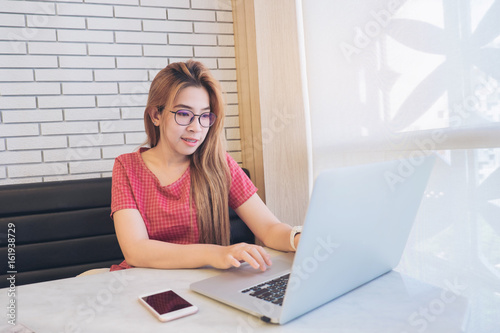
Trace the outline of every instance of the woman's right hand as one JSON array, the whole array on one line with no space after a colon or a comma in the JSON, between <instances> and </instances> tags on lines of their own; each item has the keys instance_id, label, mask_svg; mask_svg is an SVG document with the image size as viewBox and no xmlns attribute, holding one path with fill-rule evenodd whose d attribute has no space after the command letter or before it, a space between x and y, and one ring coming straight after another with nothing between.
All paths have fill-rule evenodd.
<instances>
[{"instance_id":1,"label":"woman's right hand","mask_svg":"<svg viewBox=\"0 0 500 333\"><path fill-rule=\"evenodd\" d=\"M273 265L269 254L260 246L252 244L243 243L239 243L229 246L222 246L218 248L218 255L213 265L215 268L226 269L233 267L240 267L242 262L247 262L251 267L265 271L267 267Z\"/></svg>"}]
</instances>

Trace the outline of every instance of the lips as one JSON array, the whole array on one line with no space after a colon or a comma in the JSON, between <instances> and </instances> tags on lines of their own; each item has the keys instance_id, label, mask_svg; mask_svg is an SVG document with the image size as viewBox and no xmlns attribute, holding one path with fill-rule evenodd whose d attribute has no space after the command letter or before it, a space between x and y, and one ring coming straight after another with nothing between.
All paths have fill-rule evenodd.
<instances>
[{"instance_id":1,"label":"lips","mask_svg":"<svg viewBox=\"0 0 500 333\"><path fill-rule=\"evenodd\" d=\"M199 140L192 138L181 138L186 144L192 147L196 145Z\"/></svg>"}]
</instances>

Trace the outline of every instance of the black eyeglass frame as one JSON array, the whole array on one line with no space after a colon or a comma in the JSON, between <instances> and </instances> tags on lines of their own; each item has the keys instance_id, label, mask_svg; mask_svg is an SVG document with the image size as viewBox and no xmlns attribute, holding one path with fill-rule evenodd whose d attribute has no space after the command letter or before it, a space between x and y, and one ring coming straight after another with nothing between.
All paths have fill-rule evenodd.
<instances>
[{"instance_id":1,"label":"black eyeglass frame","mask_svg":"<svg viewBox=\"0 0 500 333\"><path fill-rule=\"evenodd\" d=\"M193 114L195 113L190 110L186 110L182 109L184 110L172 111L168 111L174 114L174 119L178 125L183 126L188 126L193 122L195 117L198 117L198 120L201 127L207 128L211 127L215 122L218 116L214 113L209 111L210 112L204 112L199 115ZM193 115L192 116L188 124L180 124L177 119L177 113L181 111L185 112L189 112ZM213 115L214 119L212 123L208 126L204 126L201 122L201 117L205 114ZM163 112L164 106L158 106L157 108L159 112Z\"/></svg>"}]
</instances>

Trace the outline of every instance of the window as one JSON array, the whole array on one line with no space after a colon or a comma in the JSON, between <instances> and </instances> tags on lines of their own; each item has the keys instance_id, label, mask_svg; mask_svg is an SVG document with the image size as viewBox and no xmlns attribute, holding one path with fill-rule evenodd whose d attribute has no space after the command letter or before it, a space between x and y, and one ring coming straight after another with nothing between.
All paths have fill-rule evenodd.
<instances>
[{"instance_id":1,"label":"window","mask_svg":"<svg viewBox=\"0 0 500 333\"><path fill-rule=\"evenodd\" d=\"M468 294L470 310L484 313L500 307L500 294L492 292L500 279L500 22L500 0L447 0L325 1L302 1L305 52L314 174L325 168L402 157L416 152L433 153L439 156L399 269L425 281L444 286L445 279L482 284ZM485 331L493 329L496 316L476 317L463 324Z\"/></svg>"}]
</instances>

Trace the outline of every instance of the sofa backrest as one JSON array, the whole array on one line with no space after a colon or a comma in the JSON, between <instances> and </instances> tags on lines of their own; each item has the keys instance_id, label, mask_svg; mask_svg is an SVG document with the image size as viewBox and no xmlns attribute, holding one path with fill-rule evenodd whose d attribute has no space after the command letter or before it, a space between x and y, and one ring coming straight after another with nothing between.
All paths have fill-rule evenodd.
<instances>
[{"instance_id":1,"label":"sofa backrest","mask_svg":"<svg viewBox=\"0 0 500 333\"><path fill-rule=\"evenodd\" d=\"M75 276L89 269L109 267L114 264L118 264L124 259L115 234L114 225L110 216L111 192L111 178L89 179L0 186L0 258L4 258L0 263L0 288L7 287L9 283L7 279L11 274L15 275L15 285L19 285ZM231 228L231 243L247 242L254 243L255 239L251 231L232 209L229 209ZM7 261L9 251L16 256L12 262ZM9 250L9 242L15 244L14 251Z\"/></svg>"},{"instance_id":2,"label":"sofa backrest","mask_svg":"<svg viewBox=\"0 0 500 333\"><path fill-rule=\"evenodd\" d=\"M12 268L6 260L1 260L2 273L16 271L16 285L43 281L74 276L86 270L101 267L108 267L121 261L123 257L117 241L112 221L109 216L111 197L111 178L90 179L30 184L11 185L0 187L0 256L7 258L8 229L15 229L15 262ZM0 275L0 286L4 287L8 276Z\"/></svg>"}]
</instances>

